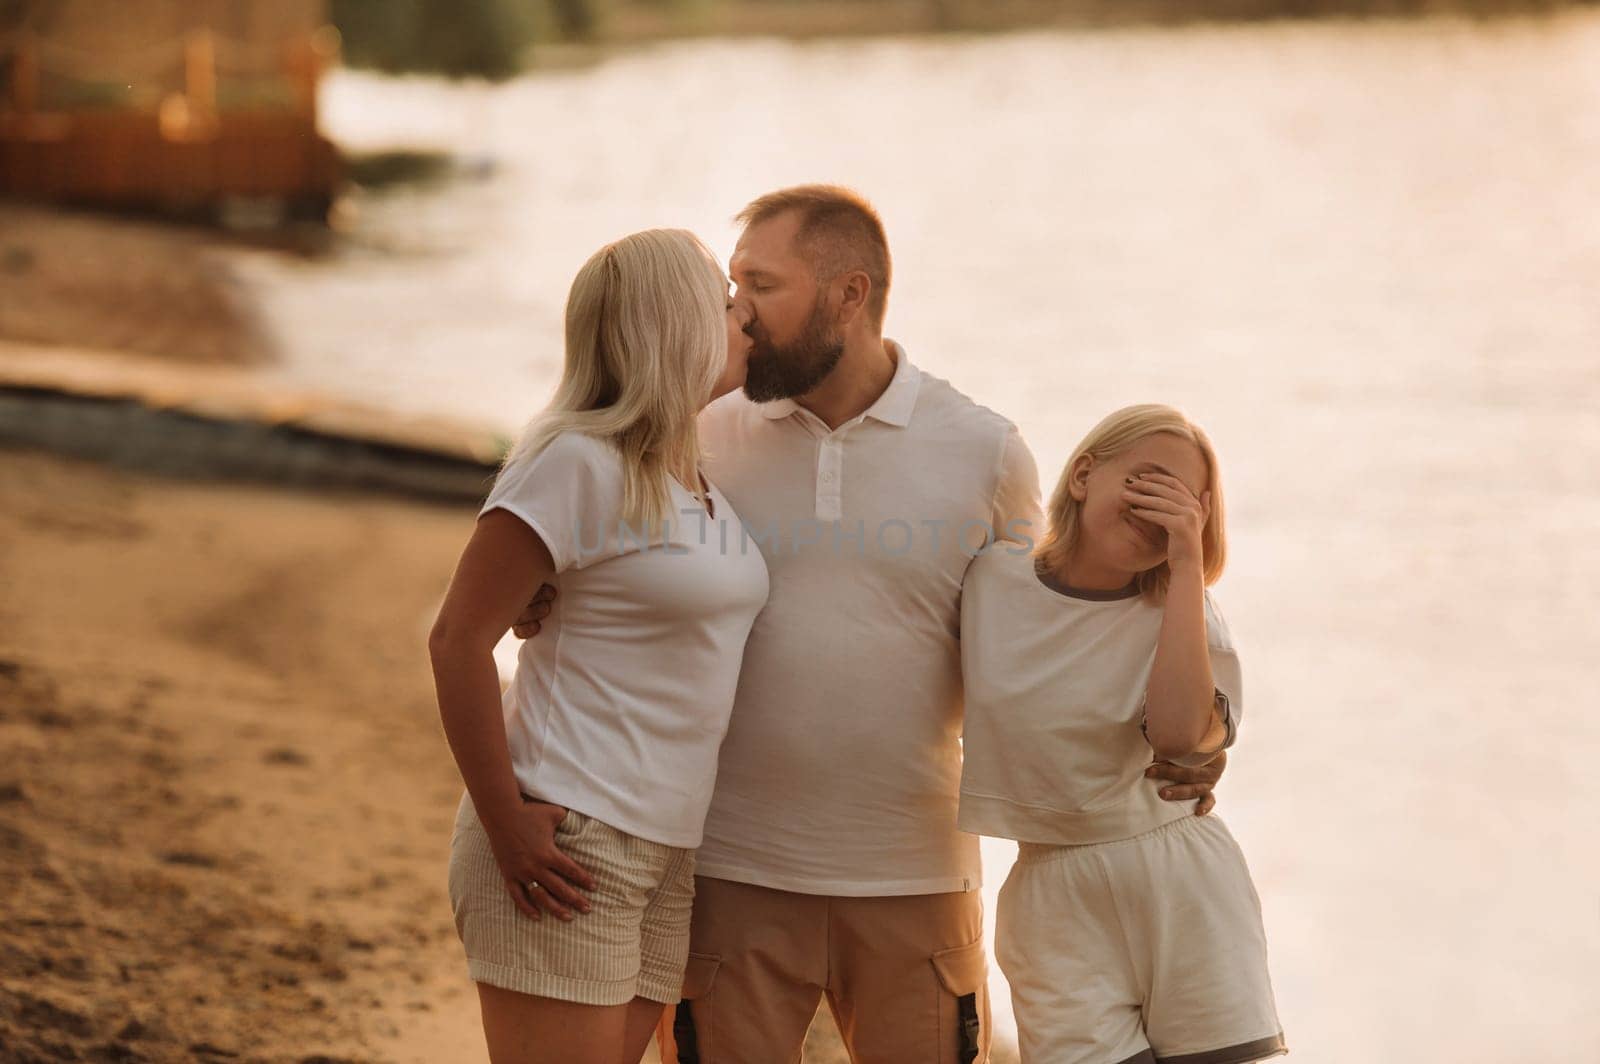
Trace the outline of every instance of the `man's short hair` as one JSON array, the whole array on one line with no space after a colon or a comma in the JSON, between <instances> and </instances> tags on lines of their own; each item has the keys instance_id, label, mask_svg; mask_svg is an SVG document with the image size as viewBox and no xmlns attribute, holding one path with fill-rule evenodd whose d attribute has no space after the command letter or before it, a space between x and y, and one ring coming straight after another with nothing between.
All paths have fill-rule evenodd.
<instances>
[{"instance_id":1,"label":"man's short hair","mask_svg":"<svg viewBox=\"0 0 1600 1064\"><path fill-rule=\"evenodd\" d=\"M881 218L871 204L857 192L840 186L815 184L791 187L766 194L749 203L735 218L745 228L793 211L801 216L796 241L797 251L810 262L818 282L823 284L848 271L862 270L872 283L867 308L873 324L881 329L885 314L892 270L891 259Z\"/></svg>"}]
</instances>

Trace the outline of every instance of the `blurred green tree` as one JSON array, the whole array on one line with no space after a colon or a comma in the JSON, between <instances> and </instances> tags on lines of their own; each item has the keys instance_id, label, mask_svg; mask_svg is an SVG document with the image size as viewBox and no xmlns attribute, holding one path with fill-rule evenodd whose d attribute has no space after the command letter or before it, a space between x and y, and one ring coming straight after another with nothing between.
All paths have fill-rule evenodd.
<instances>
[{"instance_id":1,"label":"blurred green tree","mask_svg":"<svg viewBox=\"0 0 1600 1064\"><path fill-rule=\"evenodd\" d=\"M524 56L535 35L541 16L541 0L330 0L331 18L343 36L345 56L350 63L394 72L417 71L457 77L478 76L493 79L509 78L522 70ZM567 0L561 6L587 8L586 0Z\"/></svg>"}]
</instances>

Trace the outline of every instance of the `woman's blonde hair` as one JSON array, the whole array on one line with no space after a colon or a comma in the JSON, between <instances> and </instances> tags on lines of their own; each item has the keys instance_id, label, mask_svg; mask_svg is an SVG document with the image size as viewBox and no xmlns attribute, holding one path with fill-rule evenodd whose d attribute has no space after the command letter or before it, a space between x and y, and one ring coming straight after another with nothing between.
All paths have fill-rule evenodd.
<instances>
[{"instance_id":1,"label":"woman's blonde hair","mask_svg":"<svg viewBox=\"0 0 1600 1064\"><path fill-rule=\"evenodd\" d=\"M1048 531L1034 552L1037 564L1060 572L1080 537L1082 503L1073 496L1070 489L1073 469L1085 455L1097 463L1107 461L1148 437L1160 433L1169 433L1194 442L1203 457L1207 471L1207 489L1210 493L1210 513L1202 531L1204 583L1209 586L1221 577L1226 561L1225 511L1219 465L1213 446L1204 431L1175 408L1160 404L1141 404L1118 409L1098 423L1077 446L1065 467L1048 504ZM1147 601L1163 601L1171 573L1166 561L1137 575L1137 586Z\"/></svg>"},{"instance_id":2,"label":"woman's blonde hair","mask_svg":"<svg viewBox=\"0 0 1600 1064\"><path fill-rule=\"evenodd\" d=\"M549 405L532 420L506 459L506 465L537 456L560 432L577 431L612 443L620 454L625 479L623 518L635 529L657 530L671 512L669 475L698 493L699 446L695 420L724 370L727 357L726 315L728 283L710 250L689 231L654 228L626 236L600 249L582 266L572 283L565 310L565 356L562 378Z\"/></svg>"}]
</instances>

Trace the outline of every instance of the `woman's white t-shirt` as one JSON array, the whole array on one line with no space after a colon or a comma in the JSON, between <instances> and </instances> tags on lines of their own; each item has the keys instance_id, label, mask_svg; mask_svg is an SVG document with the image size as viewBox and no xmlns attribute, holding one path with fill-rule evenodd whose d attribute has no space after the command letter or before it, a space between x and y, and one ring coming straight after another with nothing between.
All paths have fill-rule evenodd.
<instances>
[{"instance_id":1,"label":"woman's white t-shirt","mask_svg":"<svg viewBox=\"0 0 1600 1064\"><path fill-rule=\"evenodd\" d=\"M965 695L964 756L958 824L962 831L1044 844L1081 845L1130 838L1192 813L1194 803L1163 801L1156 782L1143 776L1153 756L1142 730L1143 708L1164 610L1136 595L1090 596L1047 584L1036 571L1031 553L1001 544L973 561L962 587L961 650ZM1242 708L1240 666L1227 626L1207 592L1205 602L1209 657L1215 687L1223 701L1228 744L1232 743Z\"/></svg>"},{"instance_id":2,"label":"woman's white t-shirt","mask_svg":"<svg viewBox=\"0 0 1600 1064\"><path fill-rule=\"evenodd\" d=\"M620 457L609 442L567 431L530 459L515 460L501 472L481 512L503 508L528 524L546 544L555 563L557 595L538 638L524 641L503 705L514 772L524 793L569 807L637 837L676 847L698 847L714 783L720 744L727 729L746 637L768 594L768 574L758 547L741 536L738 516L714 485L709 486L715 518L676 480L670 483L673 514L664 529L649 535L622 522L624 480Z\"/></svg>"}]
</instances>

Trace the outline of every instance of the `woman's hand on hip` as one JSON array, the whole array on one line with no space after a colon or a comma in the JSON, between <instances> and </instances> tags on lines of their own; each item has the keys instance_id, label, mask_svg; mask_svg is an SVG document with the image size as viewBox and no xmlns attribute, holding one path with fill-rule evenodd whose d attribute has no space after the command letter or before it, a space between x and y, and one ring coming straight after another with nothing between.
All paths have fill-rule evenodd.
<instances>
[{"instance_id":1,"label":"woman's hand on hip","mask_svg":"<svg viewBox=\"0 0 1600 1064\"><path fill-rule=\"evenodd\" d=\"M548 913L564 920L573 920L575 911L588 914L593 906L580 891L593 891L595 884L591 875L559 849L556 840L556 830L569 811L564 807L539 800L526 800L506 821L491 827L485 824L491 847L507 888L520 911L535 920Z\"/></svg>"}]
</instances>

